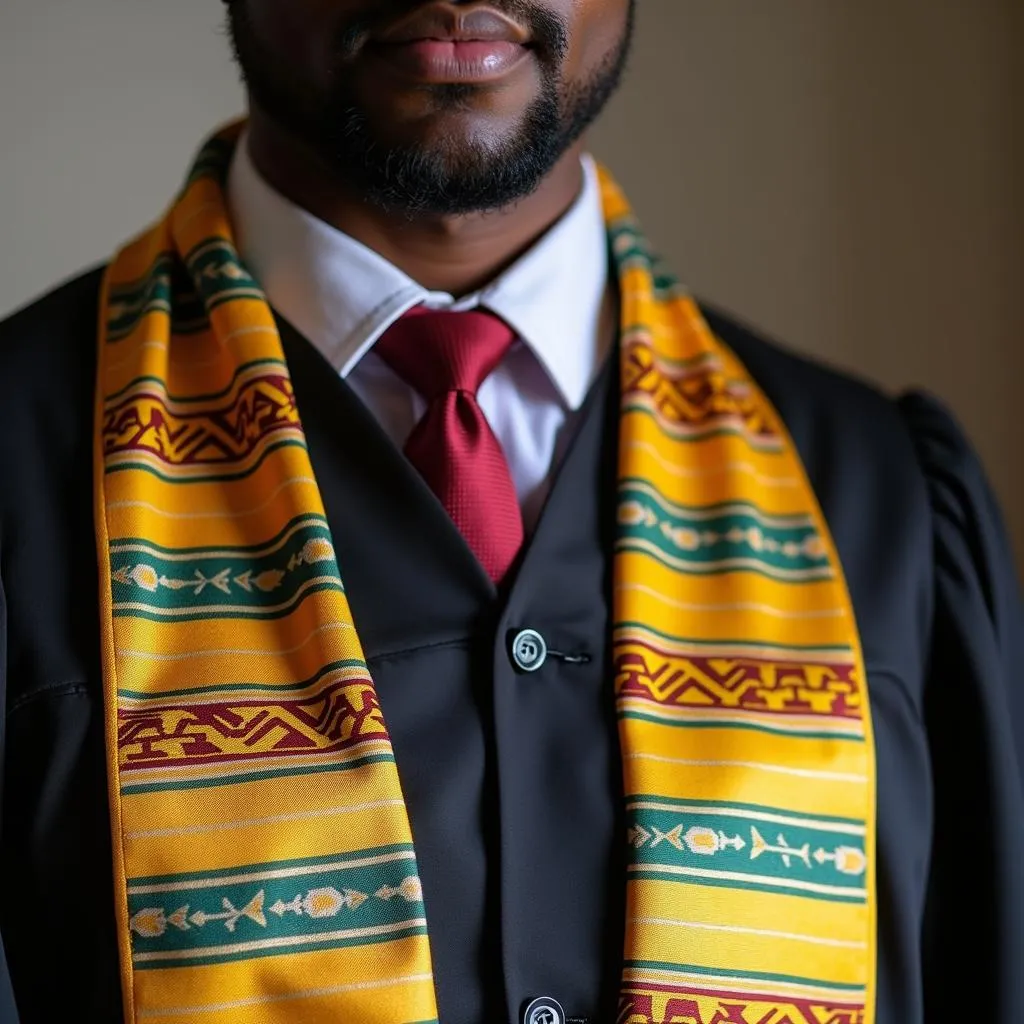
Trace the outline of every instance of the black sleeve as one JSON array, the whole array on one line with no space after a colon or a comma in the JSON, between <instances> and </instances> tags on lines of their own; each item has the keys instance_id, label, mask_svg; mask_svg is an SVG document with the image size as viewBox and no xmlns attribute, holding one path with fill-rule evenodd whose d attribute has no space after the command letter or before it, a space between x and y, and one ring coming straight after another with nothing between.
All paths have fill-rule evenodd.
<instances>
[{"instance_id":1,"label":"black sleeve","mask_svg":"<svg viewBox=\"0 0 1024 1024\"><path fill-rule=\"evenodd\" d=\"M17 1024L18 1019L10 976L4 951L2 932L0 932L0 1024ZM6 708L6 684L7 662L6 627L6 608L2 576L0 576L0 703L0 707ZM3 814L3 790L8 774L8 768L5 750L5 714L0 719L0 765L2 769L0 776L0 833L5 825ZM13 879L0 879L0 885L16 884Z\"/></svg>"},{"instance_id":2,"label":"black sleeve","mask_svg":"<svg viewBox=\"0 0 1024 1024\"><path fill-rule=\"evenodd\" d=\"M926 1020L1024 1021L1024 677L1024 620L1013 554L995 501L976 456L949 414L931 398L912 393L899 401L929 486L933 525L935 597L924 705L934 783L934 831L923 936Z\"/></svg>"}]
</instances>

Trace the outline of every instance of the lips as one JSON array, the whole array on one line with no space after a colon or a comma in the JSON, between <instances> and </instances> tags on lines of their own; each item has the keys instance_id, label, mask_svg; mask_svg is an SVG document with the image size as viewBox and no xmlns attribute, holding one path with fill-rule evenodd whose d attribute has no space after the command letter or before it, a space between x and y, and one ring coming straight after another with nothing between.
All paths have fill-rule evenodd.
<instances>
[{"instance_id":1,"label":"lips","mask_svg":"<svg viewBox=\"0 0 1024 1024\"><path fill-rule=\"evenodd\" d=\"M370 40L371 51L391 65L394 69L425 83L482 82L499 78L509 72L529 55L529 34L521 25L490 7L456 8L447 3L432 3L417 9Z\"/></svg>"},{"instance_id":2,"label":"lips","mask_svg":"<svg viewBox=\"0 0 1024 1024\"><path fill-rule=\"evenodd\" d=\"M529 42L527 31L515 21L494 9L484 6L456 8L447 3L431 3L417 9L373 38L374 42L386 45L408 44L427 39L454 42L506 42L524 46Z\"/></svg>"}]
</instances>

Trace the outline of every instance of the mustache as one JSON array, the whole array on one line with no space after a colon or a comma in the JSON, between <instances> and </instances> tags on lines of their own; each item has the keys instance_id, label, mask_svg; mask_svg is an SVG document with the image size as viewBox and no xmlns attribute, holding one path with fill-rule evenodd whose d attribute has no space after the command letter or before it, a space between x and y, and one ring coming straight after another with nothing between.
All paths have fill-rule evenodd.
<instances>
[{"instance_id":1,"label":"mustache","mask_svg":"<svg viewBox=\"0 0 1024 1024\"><path fill-rule=\"evenodd\" d=\"M489 0L485 6L517 22L529 31L532 45L544 58L561 61L569 49L569 30L566 21L536 0ZM336 46L336 50L343 61L355 57L371 35L425 4L428 0L373 0L374 13L350 19L339 29Z\"/></svg>"}]
</instances>

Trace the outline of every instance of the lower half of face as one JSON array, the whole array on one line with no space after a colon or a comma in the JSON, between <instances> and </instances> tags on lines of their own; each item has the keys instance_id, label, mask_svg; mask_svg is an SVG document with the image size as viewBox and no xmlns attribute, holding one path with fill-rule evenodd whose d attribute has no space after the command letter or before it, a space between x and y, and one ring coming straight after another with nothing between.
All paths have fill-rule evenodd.
<instances>
[{"instance_id":1,"label":"lower half of face","mask_svg":"<svg viewBox=\"0 0 1024 1024\"><path fill-rule=\"evenodd\" d=\"M311 147L333 171L373 201L409 212L460 213L503 206L531 192L605 104L619 82L628 47L635 0L438 0L229 0L232 36L253 104L289 134Z\"/></svg>"}]
</instances>

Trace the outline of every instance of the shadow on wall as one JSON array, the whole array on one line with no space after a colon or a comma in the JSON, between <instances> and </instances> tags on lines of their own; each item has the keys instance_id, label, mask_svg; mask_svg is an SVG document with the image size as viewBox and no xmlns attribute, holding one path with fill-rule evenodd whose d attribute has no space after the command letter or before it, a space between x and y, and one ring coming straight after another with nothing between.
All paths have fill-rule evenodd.
<instances>
[{"instance_id":1,"label":"shadow on wall","mask_svg":"<svg viewBox=\"0 0 1024 1024\"><path fill-rule=\"evenodd\" d=\"M978 446L1000 495L1024 565L1024 420L1016 414L1024 371L1024 5L1017 0L917 4L910 0L791 0L767 6L728 0L650 0L641 6L640 33L629 82L593 139L634 199L651 235L693 290L806 351L866 375L893 390L920 385L940 394L954 409Z\"/></svg>"}]
</instances>

